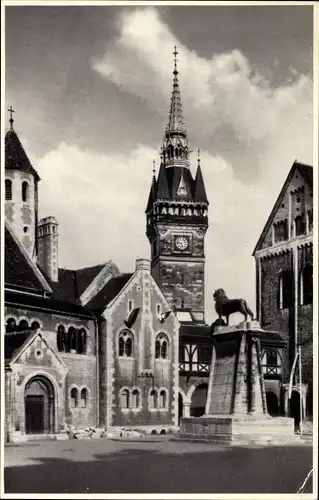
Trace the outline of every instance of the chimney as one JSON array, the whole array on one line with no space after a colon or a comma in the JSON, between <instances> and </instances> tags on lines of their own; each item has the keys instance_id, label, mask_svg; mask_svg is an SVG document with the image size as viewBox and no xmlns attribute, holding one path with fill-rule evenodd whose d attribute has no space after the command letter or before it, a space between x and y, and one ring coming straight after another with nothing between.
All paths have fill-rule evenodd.
<instances>
[{"instance_id":1,"label":"chimney","mask_svg":"<svg viewBox=\"0 0 319 500\"><path fill-rule=\"evenodd\" d=\"M150 271L151 267L151 263L150 259L147 259L140 258L136 259L136 271L139 270L143 270Z\"/></svg>"},{"instance_id":2,"label":"chimney","mask_svg":"<svg viewBox=\"0 0 319 500\"><path fill-rule=\"evenodd\" d=\"M38 265L52 282L58 282L58 225L57 220L51 216L42 219L39 221L37 229L38 249Z\"/></svg>"}]
</instances>

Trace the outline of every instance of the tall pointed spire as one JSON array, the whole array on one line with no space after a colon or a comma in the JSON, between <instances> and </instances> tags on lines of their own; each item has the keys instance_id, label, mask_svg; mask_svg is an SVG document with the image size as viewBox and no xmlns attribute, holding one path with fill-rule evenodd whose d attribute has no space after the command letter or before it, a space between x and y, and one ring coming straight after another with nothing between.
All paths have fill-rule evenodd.
<instances>
[{"instance_id":1,"label":"tall pointed spire","mask_svg":"<svg viewBox=\"0 0 319 500\"><path fill-rule=\"evenodd\" d=\"M181 97L178 79L177 59L178 53L175 45L173 55L174 55L173 88L171 98L168 124L166 130L168 132L181 132L186 133L186 129L185 125L183 121L183 115Z\"/></svg>"},{"instance_id":2,"label":"tall pointed spire","mask_svg":"<svg viewBox=\"0 0 319 500\"><path fill-rule=\"evenodd\" d=\"M183 120L183 114L178 77L177 60L178 51L175 45L173 54L174 56L173 84L169 113L168 123L166 127L162 150L163 152L163 162L166 167L183 167L189 168L189 164L188 157L189 153L188 146L187 130Z\"/></svg>"}]
</instances>

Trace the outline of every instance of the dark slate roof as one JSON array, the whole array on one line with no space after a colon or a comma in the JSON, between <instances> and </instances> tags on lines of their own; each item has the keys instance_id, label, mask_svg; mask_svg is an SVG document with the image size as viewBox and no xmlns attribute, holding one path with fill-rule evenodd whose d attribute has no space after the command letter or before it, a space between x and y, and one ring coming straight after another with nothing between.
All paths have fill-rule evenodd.
<instances>
[{"instance_id":1,"label":"dark slate roof","mask_svg":"<svg viewBox=\"0 0 319 500\"><path fill-rule=\"evenodd\" d=\"M34 334L35 332L31 330L25 330L27 331L15 332L5 335L5 360L10 361L12 358L15 352L22 347L22 346L30 336Z\"/></svg>"},{"instance_id":2,"label":"dark slate roof","mask_svg":"<svg viewBox=\"0 0 319 500\"><path fill-rule=\"evenodd\" d=\"M268 230L272 223L275 214L280 204L288 185L290 182L297 168L301 174L309 184L312 188L313 184L313 167L299 162L295 161L292 166L284 183L275 203L271 212L268 218L260 236L256 245L253 252L253 256L258 251L261 245Z\"/></svg>"},{"instance_id":3,"label":"dark slate roof","mask_svg":"<svg viewBox=\"0 0 319 500\"><path fill-rule=\"evenodd\" d=\"M79 295L77 290L76 271L60 268L59 267L58 274L58 282L50 282L51 287L53 291L52 297L56 300L69 302L75 304L79 302Z\"/></svg>"},{"instance_id":4,"label":"dark slate roof","mask_svg":"<svg viewBox=\"0 0 319 500\"><path fill-rule=\"evenodd\" d=\"M44 297L25 294L17 294L13 291L14 292L5 291L5 295L4 299L6 304L18 305L22 307L24 306L36 309L36 308L40 308L61 313L70 314L92 318L94 315L88 308L78 304L67 301L57 300L56 298L49 296Z\"/></svg>"},{"instance_id":5,"label":"dark slate roof","mask_svg":"<svg viewBox=\"0 0 319 500\"><path fill-rule=\"evenodd\" d=\"M106 283L104 287L99 291L97 295L93 297L91 301L86 306L93 311L99 311L104 309L120 292L129 280L132 277L133 273L125 273L120 276L114 277Z\"/></svg>"},{"instance_id":6,"label":"dark slate roof","mask_svg":"<svg viewBox=\"0 0 319 500\"><path fill-rule=\"evenodd\" d=\"M12 129L7 132L5 139L5 169L11 169L23 171L33 175L37 181L41 180L37 172L32 165L15 131Z\"/></svg>"},{"instance_id":7,"label":"dark slate roof","mask_svg":"<svg viewBox=\"0 0 319 500\"><path fill-rule=\"evenodd\" d=\"M76 274L77 290L80 297L82 294L92 282L105 266L107 264L103 263L105 264L101 264L76 270Z\"/></svg>"},{"instance_id":8,"label":"dark slate roof","mask_svg":"<svg viewBox=\"0 0 319 500\"><path fill-rule=\"evenodd\" d=\"M50 282L50 285L53 291L52 297L57 300L62 301L66 301L75 304L80 304L80 297L85 290L104 267L106 265L104 264L94 266L77 270L72 270L61 268L58 271L58 282ZM47 280L48 278L43 271L42 271Z\"/></svg>"},{"instance_id":9,"label":"dark slate roof","mask_svg":"<svg viewBox=\"0 0 319 500\"><path fill-rule=\"evenodd\" d=\"M170 198L173 199L192 201L193 200L194 186L194 181L191 173L189 169L184 167L170 167L165 169L168 186L169 190ZM183 174L183 177L187 192L187 196L179 196L177 193L180 182Z\"/></svg>"},{"instance_id":10,"label":"dark slate roof","mask_svg":"<svg viewBox=\"0 0 319 500\"><path fill-rule=\"evenodd\" d=\"M5 285L13 288L26 290L30 292L44 293L46 291L23 253L7 227L5 227Z\"/></svg>"},{"instance_id":11,"label":"dark slate roof","mask_svg":"<svg viewBox=\"0 0 319 500\"><path fill-rule=\"evenodd\" d=\"M198 166L195 179L194 202L195 201L199 201L206 202L208 205L208 201L207 197L204 183L201 168L199 164Z\"/></svg>"},{"instance_id":12,"label":"dark slate roof","mask_svg":"<svg viewBox=\"0 0 319 500\"><path fill-rule=\"evenodd\" d=\"M150 189L149 196L146 208L146 212L148 212L151 210L156 197L156 180L154 176L153 175L151 187Z\"/></svg>"},{"instance_id":13,"label":"dark slate roof","mask_svg":"<svg viewBox=\"0 0 319 500\"><path fill-rule=\"evenodd\" d=\"M168 186L166 174L166 170L164 164L162 163L160 167L159 173L156 186L156 199L168 199L170 198L170 194Z\"/></svg>"}]
</instances>

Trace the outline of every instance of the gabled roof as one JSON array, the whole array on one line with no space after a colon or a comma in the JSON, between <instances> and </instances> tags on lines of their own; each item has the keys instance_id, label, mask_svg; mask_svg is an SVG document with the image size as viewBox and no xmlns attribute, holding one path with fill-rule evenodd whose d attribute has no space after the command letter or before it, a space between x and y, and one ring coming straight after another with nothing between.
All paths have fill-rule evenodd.
<instances>
[{"instance_id":1,"label":"gabled roof","mask_svg":"<svg viewBox=\"0 0 319 500\"><path fill-rule=\"evenodd\" d=\"M193 199L194 185L194 181L191 173L189 169L184 167L170 167L166 169L166 176L170 194L170 198L173 199L192 201ZM187 196L178 196L178 189L180 185L182 176L187 192Z\"/></svg>"},{"instance_id":2,"label":"gabled roof","mask_svg":"<svg viewBox=\"0 0 319 500\"><path fill-rule=\"evenodd\" d=\"M282 199L297 169L311 187L313 186L313 167L299 162L296 160L293 164L285 181L266 223L264 227L256 245L253 252L253 256L258 251L272 223L274 217L280 205Z\"/></svg>"},{"instance_id":3,"label":"gabled roof","mask_svg":"<svg viewBox=\"0 0 319 500\"><path fill-rule=\"evenodd\" d=\"M28 255L15 236L8 223L6 221L5 226L5 286L17 290L42 294L52 291L48 283L45 279L36 265Z\"/></svg>"},{"instance_id":4,"label":"gabled roof","mask_svg":"<svg viewBox=\"0 0 319 500\"><path fill-rule=\"evenodd\" d=\"M34 176L37 181L41 180L37 172L32 165L18 137L16 133L12 128L7 133L5 137L5 169L11 169L23 171L28 173Z\"/></svg>"},{"instance_id":5,"label":"gabled roof","mask_svg":"<svg viewBox=\"0 0 319 500\"><path fill-rule=\"evenodd\" d=\"M104 287L90 300L86 306L93 311L102 311L121 291L133 275L133 273L125 273L120 276L114 277L108 281Z\"/></svg>"},{"instance_id":6,"label":"gabled roof","mask_svg":"<svg viewBox=\"0 0 319 500\"><path fill-rule=\"evenodd\" d=\"M149 194L149 196L146 208L146 212L149 212L152 208L153 204L155 200L156 194L156 180L154 175L152 178L152 182Z\"/></svg>"}]
</instances>

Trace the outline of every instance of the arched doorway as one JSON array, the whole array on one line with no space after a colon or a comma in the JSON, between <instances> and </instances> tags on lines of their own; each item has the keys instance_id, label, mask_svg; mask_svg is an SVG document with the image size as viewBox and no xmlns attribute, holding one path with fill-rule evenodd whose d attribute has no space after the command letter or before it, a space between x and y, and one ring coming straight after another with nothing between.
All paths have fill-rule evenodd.
<instances>
[{"instance_id":1,"label":"arched doorway","mask_svg":"<svg viewBox=\"0 0 319 500\"><path fill-rule=\"evenodd\" d=\"M295 429L299 429L300 419L300 396L298 391L294 390L293 390L291 394L291 397L289 407L290 411L289 412L291 417L294 418L295 428Z\"/></svg>"},{"instance_id":2,"label":"arched doorway","mask_svg":"<svg viewBox=\"0 0 319 500\"><path fill-rule=\"evenodd\" d=\"M274 416L278 416L279 412L279 404L278 399L274 392L266 392L267 412L268 410L269 415Z\"/></svg>"},{"instance_id":3,"label":"arched doorway","mask_svg":"<svg viewBox=\"0 0 319 500\"><path fill-rule=\"evenodd\" d=\"M207 397L207 391L208 387L207 384L201 384L195 389L192 395L191 400L190 415L193 416L197 417L202 416L205 412L206 403Z\"/></svg>"},{"instance_id":4,"label":"arched doorway","mask_svg":"<svg viewBox=\"0 0 319 500\"><path fill-rule=\"evenodd\" d=\"M50 433L54 432L54 390L50 381L46 377L38 376L29 380L25 388L25 430L26 434L35 434Z\"/></svg>"},{"instance_id":5,"label":"arched doorway","mask_svg":"<svg viewBox=\"0 0 319 500\"><path fill-rule=\"evenodd\" d=\"M183 416L183 398L181 394L179 392L178 397L178 424L180 424L180 420Z\"/></svg>"}]
</instances>

